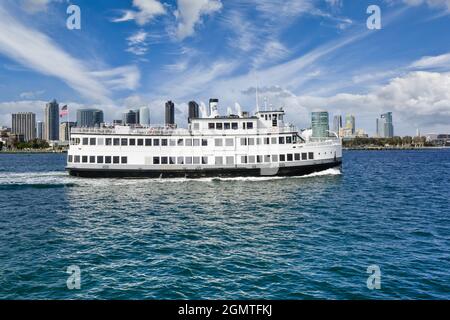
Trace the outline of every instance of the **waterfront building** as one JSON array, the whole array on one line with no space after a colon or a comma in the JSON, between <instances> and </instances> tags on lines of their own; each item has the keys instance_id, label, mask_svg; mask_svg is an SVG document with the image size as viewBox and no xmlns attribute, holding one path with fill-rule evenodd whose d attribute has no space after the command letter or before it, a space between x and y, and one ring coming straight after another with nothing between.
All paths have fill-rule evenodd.
<instances>
[{"instance_id":1,"label":"waterfront building","mask_svg":"<svg viewBox=\"0 0 450 320\"><path fill-rule=\"evenodd\" d=\"M104 124L104 115L102 110L96 109L80 109L78 110L77 111L77 127L99 127L103 122Z\"/></svg>"},{"instance_id":2,"label":"waterfront building","mask_svg":"<svg viewBox=\"0 0 450 320\"><path fill-rule=\"evenodd\" d=\"M67 142L65 141L69 141L70 137L70 130L71 128L76 126L76 123L74 122L62 122L60 125L59 135L60 137L60 141Z\"/></svg>"},{"instance_id":3,"label":"waterfront building","mask_svg":"<svg viewBox=\"0 0 450 320\"><path fill-rule=\"evenodd\" d=\"M122 122L124 121L120 120L116 119L118 120L113 120L113 124L114 126L118 125L122 125L124 123Z\"/></svg>"},{"instance_id":4,"label":"waterfront building","mask_svg":"<svg viewBox=\"0 0 450 320\"><path fill-rule=\"evenodd\" d=\"M139 124L143 126L148 126L150 123L150 112L148 107L141 107L139 110Z\"/></svg>"},{"instance_id":5,"label":"waterfront building","mask_svg":"<svg viewBox=\"0 0 450 320\"><path fill-rule=\"evenodd\" d=\"M54 100L48 103L47 102L44 112L44 140L51 141L59 141L59 105L56 100Z\"/></svg>"},{"instance_id":6,"label":"waterfront building","mask_svg":"<svg viewBox=\"0 0 450 320\"><path fill-rule=\"evenodd\" d=\"M27 142L36 138L36 117L35 113L29 112L21 112L12 114L12 134L19 135L23 135L23 140Z\"/></svg>"},{"instance_id":7,"label":"waterfront building","mask_svg":"<svg viewBox=\"0 0 450 320\"><path fill-rule=\"evenodd\" d=\"M324 111L318 111L316 112L312 112L311 117L312 133L312 137L315 138L321 138L328 137L329 135L329 117L328 112Z\"/></svg>"},{"instance_id":8,"label":"waterfront building","mask_svg":"<svg viewBox=\"0 0 450 320\"><path fill-rule=\"evenodd\" d=\"M345 134L345 136L354 136L355 134L356 129L355 120L355 116L350 114L351 115L346 115Z\"/></svg>"},{"instance_id":9,"label":"waterfront building","mask_svg":"<svg viewBox=\"0 0 450 320\"><path fill-rule=\"evenodd\" d=\"M191 120L191 119L195 119L200 117L199 111L199 107L198 103L194 101L190 101L188 105L188 121L190 124Z\"/></svg>"},{"instance_id":10,"label":"waterfront building","mask_svg":"<svg viewBox=\"0 0 450 320\"><path fill-rule=\"evenodd\" d=\"M376 118L376 136L382 138L392 138L394 135L394 130L392 116L392 112L388 112L384 114L381 114L380 118Z\"/></svg>"},{"instance_id":11,"label":"waterfront building","mask_svg":"<svg viewBox=\"0 0 450 320\"><path fill-rule=\"evenodd\" d=\"M165 124L171 126L175 125L175 106L173 102L172 101L168 101L165 105Z\"/></svg>"},{"instance_id":12,"label":"waterfront building","mask_svg":"<svg viewBox=\"0 0 450 320\"><path fill-rule=\"evenodd\" d=\"M333 131L340 136L340 134L342 126L342 116L340 115L335 115L333 119Z\"/></svg>"}]
</instances>

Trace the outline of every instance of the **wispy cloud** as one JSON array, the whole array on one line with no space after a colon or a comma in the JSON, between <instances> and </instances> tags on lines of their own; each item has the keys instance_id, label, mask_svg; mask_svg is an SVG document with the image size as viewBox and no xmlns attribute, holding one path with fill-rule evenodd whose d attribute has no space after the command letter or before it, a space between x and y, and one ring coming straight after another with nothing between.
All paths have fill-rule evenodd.
<instances>
[{"instance_id":1,"label":"wispy cloud","mask_svg":"<svg viewBox=\"0 0 450 320\"><path fill-rule=\"evenodd\" d=\"M147 53L148 49L147 44L148 33L143 30L140 30L131 36L127 38L128 46L128 47L127 51L139 56L141 56Z\"/></svg>"},{"instance_id":2,"label":"wispy cloud","mask_svg":"<svg viewBox=\"0 0 450 320\"><path fill-rule=\"evenodd\" d=\"M163 4L157 0L133 0L133 5L137 10L124 10L122 16L111 21L116 22L123 22L133 20L135 20L137 24L141 25L141 26L146 24L152 20L156 17L161 15L165 15L167 12Z\"/></svg>"},{"instance_id":3,"label":"wispy cloud","mask_svg":"<svg viewBox=\"0 0 450 320\"><path fill-rule=\"evenodd\" d=\"M27 27L23 24L19 22L1 6L0 7L0 43L0 52L20 64L40 73L58 78L87 98L102 101L109 101L110 90L95 76L83 62L73 57L67 53L44 34L36 30ZM123 87L131 88L132 79L135 79L137 71L131 67L120 70L124 72L121 76L124 81ZM121 87L117 84L122 80L116 78L114 79L108 79L106 83L110 82L114 83L116 87ZM118 72L105 72L106 76L117 76Z\"/></svg>"}]
</instances>

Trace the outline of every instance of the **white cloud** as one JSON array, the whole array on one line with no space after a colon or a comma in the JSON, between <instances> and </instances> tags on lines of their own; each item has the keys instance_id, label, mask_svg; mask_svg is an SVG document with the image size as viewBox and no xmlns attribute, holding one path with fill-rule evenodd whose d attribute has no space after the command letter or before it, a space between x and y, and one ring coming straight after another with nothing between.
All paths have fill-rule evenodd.
<instances>
[{"instance_id":1,"label":"white cloud","mask_svg":"<svg viewBox=\"0 0 450 320\"><path fill-rule=\"evenodd\" d=\"M202 22L202 16L207 15L211 15L216 12L221 10L222 4L220 0L177 0L177 9L174 14L177 19L178 23L177 24L176 35L179 40L182 40L194 34L196 25Z\"/></svg>"},{"instance_id":2,"label":"white cloud","mask_svg":"<svg viewBox=\"0 0 450 320\"><path fill-rule=\"evenodd\" d=\"M425 4L432 8L436 8L445 9L446 11L450 11L450 0L403 0L403 2L409 5L413 6L417 6Z\"/></svg>"},{"instance_id":3,"label":"white cloud","mask_svg":"<svg viewBox=\"0 0 450 320\"><path fill-rule=\"evenodd\" d=\"M113 22L122 22L126 21L135 20L137 24L141 25L145 25L156 17L162 15L166 15L166 10L163 4L162 4L157 0L133 0L133 6L137 8L137 10L125 10L121 18L113 19Z\"/></svg>"},{"instance_id":4,"label":"white cloud","mask_svg":"<svg viewBox=\"0 0 450 320\"><path fill-rule=\"evenodd\" d=\"M49 3L52 2L61 2L61 0L19 0L20 2L21 7L28 13L33 14L35 13L47 11Z\"/></svg>"},{"instance_id":5,"label":"white cloud","mask_svg":"<svg viewBox=\"0 0 450 320\"><path fill-rule=\"evenodd\" d=\"M437 56L427 56L420 59L412 64L411 67L421 69L443 68L445 68L450 69L450 53L446 53L448 54L444 54Z\"/></svg>"},{"instance_id":6,"label":"white cloud","mask_svg":"<svg viewBox=\"0 0 450 320\"><path fill-rule=\"evenodd\" d=\"M148 33L142 30L140 30L131 36L127 38L128 46L128 47L127 51L139 56L146 54L148 50L147 43Z\"/></svg>"},{"instance_id":7,"label":"white cloud","mask_svg":"<svg viewBox=\"0 0 450 320\"><path fill-rule=\"evenodd\" d=\"M23 92L20 94L20 98L23 99L27 99L27 100L31 99L35 99L45 93L45 91L43 90L39 90L37 91L31 91Z\"/></svg>"},{"instance_id":8,"label":"white cloud","mask_svg":"<svg viewBox=\"0 0 450 320\"><path fill-rule=\"evenodd\" d=\"M263 46L261 51L257 53L253 60L253 67L257 68L263 65L268 62L272 62L277 61L285 57L289 54L289 50L280 42L277 40L273 39L266 42Z\"/></svg>"},{"instance_id":9,"label":"white cloud","mask_svg":"<svg viewBox=\"0 0 450 320\"><path fill-rule=\"evenodd\" d=\"M116 78L119 74L116 69L109 72L104 70L101 81L92 74L84 62L73 57L67 53L43 33L27 27L16 20L6 11L0 6L0 44L0 52L16 62L42 74L55 77L63 81L72 88L87 98L98 101L109 101L110 90L101 82L106 80L106 84L113 83L115 87L119 87L132 88L135 84L136 78L138 72L132 67L125 67L119 70L124 74L120 74L121 78Z\"/></svg>"}]
</instances>

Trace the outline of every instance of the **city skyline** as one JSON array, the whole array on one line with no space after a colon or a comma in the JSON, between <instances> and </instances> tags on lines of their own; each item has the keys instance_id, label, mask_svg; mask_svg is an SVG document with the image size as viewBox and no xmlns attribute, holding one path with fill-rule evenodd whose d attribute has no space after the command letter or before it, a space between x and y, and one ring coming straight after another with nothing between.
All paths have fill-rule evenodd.
<instances>
[{"instance_id":1,"label":"city skyline","mask_svg":"<svg viewBox=\"0 0 450 320\"><path fill-rule=\"evenodd\" d=\"M155 6L139 7L132 0L114 3L80 0L77 4L81 7L82 30L68 30L65 25L67 4L63 1L41 0L7 1L0 3L0 25L5 37L0 39L0 125L8 125L11 114L19 111L36 113L37 119L42 119L42 106L57 93L58 100L75 108L94 108L104 110L108 122L121 117L126 110L148 105L153 123L164 123L164 110L160 106L168 100L174 101L176 118L188 119L188 101L207 102L210 97L219 97L221 113L238 101L249 113L255 110L255 87L259 87L260 105L283 106L298 127L306 127L310 120L310 113L317 109L326 109L331 114L356 114L360 126L371 135L376 134L374 119L385 112L395 112L397 135L413 135L418 127L422 133L450 132L450 94L448 88L450 81L450 44L445 33L436 34L433 29L450 27L449 11L445 1L342 1L287 0L281 5L275 1L258 2L254 0L234 1L204 0L192 11L187 10L182 1L147 0ZM371 4L380 5L383 24L381 30L370 30L366 28L367 8Z\"/></svg>"}]
</instances>

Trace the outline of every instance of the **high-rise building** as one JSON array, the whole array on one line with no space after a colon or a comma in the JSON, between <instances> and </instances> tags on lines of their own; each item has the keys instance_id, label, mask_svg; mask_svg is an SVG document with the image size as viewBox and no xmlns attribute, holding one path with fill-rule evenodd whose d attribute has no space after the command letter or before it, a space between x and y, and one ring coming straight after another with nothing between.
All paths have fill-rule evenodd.
<instances>
[{"instance_id":1,"label":"high-rise building","mask_svg":"<svg viewBox=\"0 0 450 320\"><path fill-rule=\"evenodd\" d=\"M351 135L354 136L355 134L356 129L355 116L350 114L351 115L346 115L346 120L345 127L346 131L345 129L347 135Z\"/></svg>"},{"instance_id":2,"label":"high-rise building","mask_svg":"<svg viewBox=\"0 0 450 320\"><path fill-rule=\"evenodd\" d=\"M76 126L77 125L73 122L63 122L60 124L59 137L60 135L60 140L65 142L70 140L70 132L71 128Z\"/></svg>"},{"instance_id":3,"label":"high-rise building","mask_svg":"<svg viewBox=\"0 0 450 320\"><path fill-rule=\"evenodd\" d=\"M170 126L175 124L175 106L173 102L172 101L168 101L165 105L165 124Z\"/></svg>"},{"instance_id":4,"label":"high-rise building","mask_svg":"<svg viewBox=\"0 0 450 320\"><path fill-rule=\"evenodd\" d=\"M77 127L99 127L103 122L104 124L104 115L102 110L96 109L78 109L77 112Z\"/></svg>"},{"instance_id":5,"label":"high-rise building","mask_svg":"<svg viewBox=\"0 0 450 320\"><path fill-rule=\"evenodd\" d=\"M342 127L342 116L340 115L335 115L333 119L333 131L338 135L339 135Z\"/></svg>"},{"instance_id":6,"label":"high-rise building","mask_svg":"<svg viewBox=\"0 0 450 320\"><path fill-rule=\"evenodd\" d=\"M312 133L312 137L315 138L319 138L328 137L329 135L329 117L328 112L324 111L319 111L315 112L312 112L311 117Z\"/></svg>"},{"instance_id":7,"label":"high-rise building","mask_svg":"<svg viewBox=\"0 0 450 320\"><path fill-rule=\"evenodd\" d=\"M148 107L141 107L139 110L139 124L144 126L150 124L150 112Z\"/></svg>"},{"instance_id":8,"label":"high-rise building","mask_svg":"<svg viewBox=\"0 0 450 320\"><path fill-rule=\"evenodd\" d=\"M188 105L189 110L188 111L188 121L190 124L191 119L199 118L199 105L194 101L190 101Z\"/></svg>"},{"instance_id":9,"label":"high-rise building","mask_svg":"<svg viewBox=\"0 0 450 320\"><path fill-rule=\"evenodd\" d=\"M44 139L44 122L40 121L39 120L36 124L36 138L42 140Z\"/></svg>"},{"instance_id":10,"label":"high-rise building","mask_svg":"<svg viewBox=\"0 0 450 320\"><path fill-rule=\"evenodd\" d=\"M376 118L376 133L377 137L386 138L391 138L394 136L394 132L392 116L392 112L388 112L384 114L381 114L380 118Z\"/></svg>"},{"instance_id":11,"label":"high-rise building","mask_svg":"<svg viewBox=\"0 0 450 320\"><path fill-rule=\"evenodd\" d=\"M44 112L44 140L51 141L59 141L59 105L55 99L51 102L47 103Z\"/></svg>"},{"instance_id":12,"label":"high-rise building","mask_svg":"<svg viewBox=\"0 0 450 320\"><path fill-rule=\"evenodd\" d=\"M132 125L139 124L139 110L130 110L122 114L122 124L125 125Z\"/></svg>"},{"instance_id":13,"label":"high-rise building","mask_svg":"<svg viewBox=\"0 0 450 320\"><path fill-rule=\"evenodd\" d=\"M18 113L12 114L12 134L23 135L24 141L28 141L32 140L36 138L36 118L35 113L28 112L24 113L20 112Z\"/></svg>"}]
</instances>

